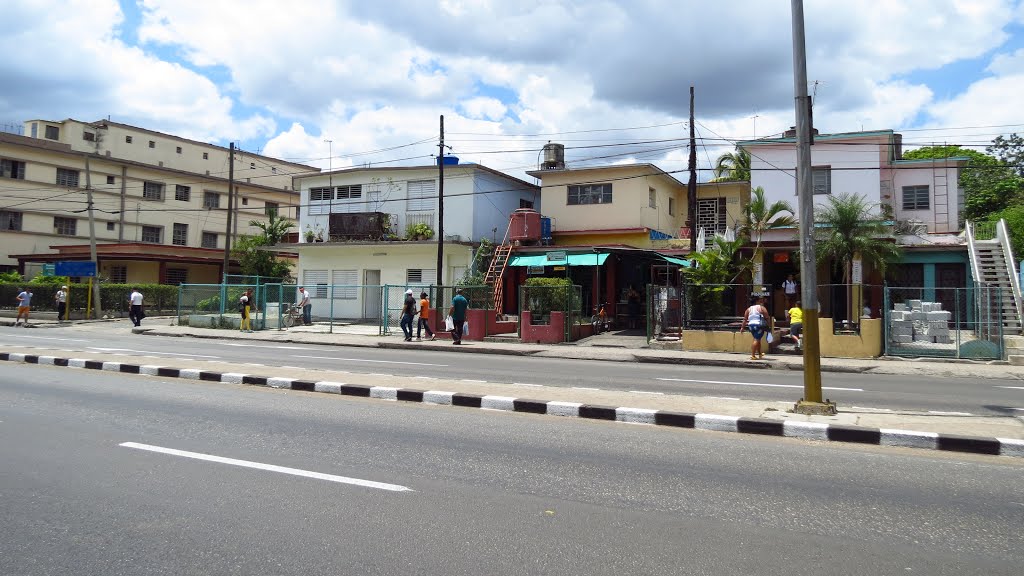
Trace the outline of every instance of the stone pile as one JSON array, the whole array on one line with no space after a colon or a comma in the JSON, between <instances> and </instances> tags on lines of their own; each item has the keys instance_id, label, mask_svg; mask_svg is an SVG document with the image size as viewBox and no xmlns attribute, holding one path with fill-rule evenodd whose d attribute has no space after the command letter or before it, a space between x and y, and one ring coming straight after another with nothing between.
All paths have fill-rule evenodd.
<instances>
[{"instance_id":1,"label":"stone pile","mask_svg":"<svg viewBox=\"0 0 1024 576\"><path fill-rule=\"evenodd\" d=\"M931 343L948 344L952 343L949 327L951 312L942 310L942 304L937 302L924 302L920 300L908 300L907 302L894 304L890 319L889 333L891 342L898 343L926 342Z\"/></svg>"}]
</instances>

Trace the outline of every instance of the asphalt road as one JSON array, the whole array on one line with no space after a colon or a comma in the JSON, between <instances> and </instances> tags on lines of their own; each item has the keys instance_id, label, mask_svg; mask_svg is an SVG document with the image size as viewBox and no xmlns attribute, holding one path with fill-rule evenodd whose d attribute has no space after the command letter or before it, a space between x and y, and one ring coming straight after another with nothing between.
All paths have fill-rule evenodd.
<instances>
[{"instance_id":1,"label":"asphalt road","mask_svg":"<svg viewBox=\"0 0 1024 576\"><path fill-rule=\"evenodd\" d=\"M847 446L432 406L410 405L256 388L11 364L0 373L0 499L5 529L0 532L0 573L7 575L290 574L430 575L613 574L1019 574L1024 555L1018 530L1024 521L1022 463L1014 459ZM204 458L232 458L261 469ZM333 476L295 475L303 471Z\"/></svg>"},{"instance_id":2,"label":"asphalt road","mask_svg":"<svg viewBox=\"0 0 1024 576\"><path fill-rule=\"evenodd\" d=\"M158 363L160 358L234 362L252 364L254 374L260 366L296 366L413 377L420 376L566 387L578 387L771 401L797 401L802 395L802 373L792 371L691 366L458 353L434 350L403 350L228 340L144 336L116 329L100 332L57 328L38 332L6 327L0 328L0 348L14 344L54 347L82 353L114 353L137 358L146 363ZM823 373L824 396L839 403L844 411L887 409L911 412L1004 416L1024 413L1024 383L1020 380L987 380L867 374Z\"/></svg>"}]
</instances>

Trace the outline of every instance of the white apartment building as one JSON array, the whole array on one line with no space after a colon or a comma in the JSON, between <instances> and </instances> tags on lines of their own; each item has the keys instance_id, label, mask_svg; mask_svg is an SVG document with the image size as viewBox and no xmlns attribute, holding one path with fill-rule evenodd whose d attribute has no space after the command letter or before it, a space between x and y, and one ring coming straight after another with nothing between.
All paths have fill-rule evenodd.
<instances>
[{"instance_id":1,"label":"white apartment building","mask_svg":"<svg viewBox=\"0 0 1024 576\"><path fill-rule=\"evenodd\" d=\"M107 120L87 123L75 120L50 121L37 119L24 122L24 135L0 134L0 269L17 269L31 278L43 263L65 260L88 260L89 227L86 186L92 190L100 275L116 282L204 283L221 281L227 224L229 149ZM300 195L291 187L294 175L318 172L317 168L236 150L234 157L235 205L231 237L259 232L249 222L266 220L271 213L295 219Z\"/></svg>"}]
</instances>

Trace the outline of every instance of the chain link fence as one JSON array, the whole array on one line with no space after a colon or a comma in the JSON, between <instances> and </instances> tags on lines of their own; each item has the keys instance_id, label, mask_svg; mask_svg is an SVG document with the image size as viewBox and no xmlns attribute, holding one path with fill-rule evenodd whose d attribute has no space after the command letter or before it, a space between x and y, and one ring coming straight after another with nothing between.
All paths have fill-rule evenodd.
<instances>
[{"instance_id":1,"label":"chain link fence","mask_svg":"<svg viewBox=\"0 0 1024 576\"><path fill-rule=\"evenodd\" d=\"M884 287L884 313L885 351L886 355L913 357L961 358L991 360L1000 360L1003 356L1002 294L998 286L980 286L960 288Z\"/></svg>"},{"instance_id":2,"label":"chain link fence","mask_svg":"<svg viewBox=\"0 0 1024 576\"><path fill-rule=\"evenodd\" d=\"M426 292L430 301L435 314L440 318L446 317L456 290L461 289L463 295L469 303L469 309L481 309L488 310L493 307L492 299L493 289L487 286L470 286L402 285L384 285L382 289L383 315L380 319L380 334L387 335L401 332L400 324L406 289L411 289L418 305L421 293Z\"/></svg>"},{"instance_id":3,"label":"chain link fence","mask_svg":"<svg viewBox=\"0 0 1024 576\"><path fill-rule=\"evenodd\" d=\"M564 342L576 341L580 331L572 328L585 323L590 324L591 314L584 314L583 305L582 287L578 285L562 285L560 286L521 286L519 292L519 306L520 314L524 311L529 311L531 315L531 323L535 325L550 324L551 312L563 312L565 316ZM522 333L520 328L520 338Z\"/></svg>"},{"instance_id":4,"label":"chain link fence","mask_svg":"<svg viewBox=\"0 0 1024 576\"><path fill-rule=\"evenodd\" d=\"M177 323L182 326L188 326L227 329L239 329L242 315L239 306L240 297L249 289L253 290L253 303L249 306L253 330L265 328L265 296L266 286L241 284L182 284L178 288Z\"/></svg>"}]
</instances>

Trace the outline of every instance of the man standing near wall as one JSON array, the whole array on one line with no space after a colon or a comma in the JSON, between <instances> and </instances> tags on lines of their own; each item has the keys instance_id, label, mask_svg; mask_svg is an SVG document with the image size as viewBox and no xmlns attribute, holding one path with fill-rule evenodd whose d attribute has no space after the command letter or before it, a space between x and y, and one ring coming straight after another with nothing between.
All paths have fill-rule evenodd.
<instances>
[{"instance_id":1,"label":"man standing near wall","mask_svg":"<svg viewBox=\"0 0 1024 576\"><path fill-rule=\"evenodd\" d=\"M311 312L312 307L309 293L304 289L306 288L300 286L298 289L299 295L299 299L298 306L301 308L303 317L303 324L307 326L312 325Z\"/></svg>"},{"instance_id":2,"label":"man standing near wall","mask_svg":"<svg viewBox=\"0 0 1024 576\"><path fill-rule=\"evenodd\" d=\"M466 312L468 308L468 301L462 294L462 289L457 287L455 297L453 298L449 313L453 320L454 324L453 331L453 344L460 345L463 335L463 329L466 318Z\"/></svg>"}]
</instances>

